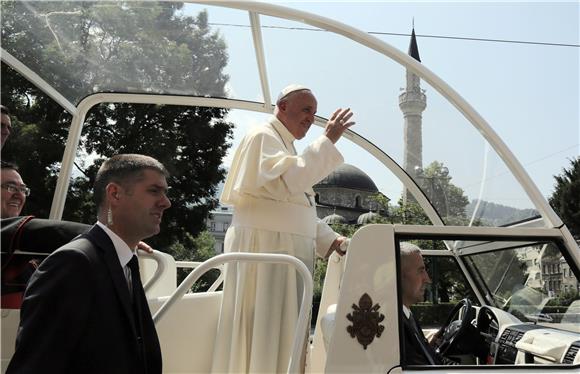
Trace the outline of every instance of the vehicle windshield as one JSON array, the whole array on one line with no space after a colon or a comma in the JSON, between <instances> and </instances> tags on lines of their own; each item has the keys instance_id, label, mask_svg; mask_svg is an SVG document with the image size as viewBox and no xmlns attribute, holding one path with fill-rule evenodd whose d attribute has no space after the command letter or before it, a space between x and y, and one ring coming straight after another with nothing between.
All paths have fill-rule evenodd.
<instances>
[{"instance_id":1,"label":"vehicle windshield","mask_svg":"<svg viewBox=\"0 0 580 374\"><path fill-rule=\"evenodd\" d=\"M532 322L544 325L548 325L571 331L580 332L580 299L579 294L580 286L577 275L556 244L549 242L526 243L522 242L489 242L478 244L482 246L499 248L498 249L483 253L474 254L465 256L468 267L476 280L482 285L488 299L491 304L508 312L524 322Z\"/></svg>"}]
</instances>

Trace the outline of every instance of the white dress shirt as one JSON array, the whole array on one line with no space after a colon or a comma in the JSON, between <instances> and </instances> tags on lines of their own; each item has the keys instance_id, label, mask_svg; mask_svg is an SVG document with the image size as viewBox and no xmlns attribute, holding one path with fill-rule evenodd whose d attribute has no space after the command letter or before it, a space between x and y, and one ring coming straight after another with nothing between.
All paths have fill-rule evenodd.
<instances>
[{"instance_id":1,"label":"white dress shirt","mask_svg":"<svg viewBox=\"0 0 580 374\"><path fill-rule=\"evenodd\" d=\"M132 292L132 284L131 271L129 267L128 268L128 263L134 255L137 256L137 253L135 249L130 249L126 242L118 236L118 235L105 225L99 221L97 221L97 225L107 234L113 243L116 252L119 259L120 264L123 270L130 293Z\"/></svg>"}]
</instances>

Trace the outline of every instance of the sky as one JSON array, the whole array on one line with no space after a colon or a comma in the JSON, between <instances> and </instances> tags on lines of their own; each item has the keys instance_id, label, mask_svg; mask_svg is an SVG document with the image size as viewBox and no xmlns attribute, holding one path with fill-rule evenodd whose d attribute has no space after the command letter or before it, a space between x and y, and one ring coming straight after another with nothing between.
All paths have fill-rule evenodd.
<instances>
[{"instance_id":1,"label":"sky","mask_svg":"<svg viewBox=\"0 0 580 374\"><path fill-rule=\"evenodd\" d=\"M485 119L518 159L544 196L550 196L554 188L554 176L570 165L570 160L580 154L579 86L579 30L580 7L578 2L493 2L456 1L452 2L363 2L331 1L281 2L275 4L317 14L365 31L405 35L374 35L380 40L406 52L409 44L409 34L414 23L422 64L452 87ZM355 113L355 131L377 145L398 162L402 164L403 144L403 118L398 106L398 96L405 85L405 69L387 57L343 37L326 32L303 30L312 26L262 15L264 48L272 97L288 83L299 82L312 88L319 101L318 114L326 118L338 107L350 107ZM531 202L496 153L487 146L478 132L436 89L423 82L422 86L427 96L427 108L423 114L423 166L437 159L449 168L453 183L464 189L470 200L477 198L519 208L534 208ZM248 13L196 5L191 10L208 9L210 22L226 41L231 59L226 72L230 75L229 96L243 100L262 101L250 29L239 25L249 25ZM346 139L337 143L347 162L360 168L372 177L380 191L396 201L402 190L401 184L381 163ZM255 113L233 110L228 118L236 124L233 150L249 127L259 125L266 117ZM432 36L490 39L573 45L563 46L449 39ZM308 136L296 144L299 150L322 133L323 129L313 127ZM231 160L231 152L226 161L226 166Z\"/></svg>"}]
</instances>

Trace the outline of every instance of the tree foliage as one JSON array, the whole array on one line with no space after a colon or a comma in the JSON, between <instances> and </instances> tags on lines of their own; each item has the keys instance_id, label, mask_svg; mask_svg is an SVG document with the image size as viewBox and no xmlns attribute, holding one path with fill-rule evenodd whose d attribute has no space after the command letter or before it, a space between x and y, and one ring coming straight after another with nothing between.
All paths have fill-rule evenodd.
<instances>
[{"instance_id":1,"label":"tree foliage","mask_svg":"<svg viewBox=\"0 0 580 374\"><path fill-rule=\"evenodd\" d=\"M190 234L186 234L183 240L172 244L168 251L171 253L176 261L184 261L203 262L209 259L215 255L215 238L207 231L202 231L194 239ZM213 284L221 272L216 269L212 269L204 274L190 289L194 292L204 292ZM177 268L177 284L180 284L190 272L192 270L181 268ZM190 250L193 249L193 257Z\"/></svg>"},{"instance_id":2,"label":"tree foliage","mask_svg":"<svg viewBox=\"0 0 580 374\"><path fill-rule=\"evenodd\" d=\"M224 40L209 28L207 12L202 12L195 16L186 16L179 12L184 4L161 2L70 2L2 2L2 45L74 103L91 93L103 90L123 92L184 93L203 96L226 97L225 86L229 78L224 72L228 57ZM117 153L143 153L159 159L169 169L172 207L165 213L161 234L150 241L153 246L160 249L171 247L189 233L195 236L205 228L205 218L216 202L214 197L217 183L224 179L225 171L220 165L230 145L233 125L223 120L228 111L219 108L118 104L113 103L96 106L87 114L63 218L88 223L95 222L96 212L90 193L96 172L103 160ZM66 111L9 67L2 63L2 103L10 108L13 114L14 130L1 156L20 165L22 176L33 191L27 203L26 212L41 217L48 216L71 119Z\"/></svg>"},{"instance_id":3,"label":"tree foliage","mask_svg":"<svg viewBox=\"0 0 580 374\"><path fill-rule=\"evenodd\" d=\"M460 220L466 217L465 209L469 202L462 189L454 185L451 181L452 177L445 171L443 162L434 161L424 168L424 175L421 181L421 187L437 211L443 218L447 224L457 224L456 220Z\"/></svg>"},{"instance_id":4,"label":"tree foliage","mask_svg":"<svg viewBox=\"0 0 580 374\"><path fill-rule=\"evenodd\" d=\"M534 209L520 209L495 203L487 201L474 199L469 204L466 209L468 215L472 215L477 206L477 215L484 225L499 226L524 220L534 217L539 216L539 212Z\"/></svg>"},{"instance_id":5,"label":"tree foliage","mask_svg":"<svg viewBox=\"0 0 580 374\"><path fill-rule=\"evenodd\" d=\"M569 169L563 169L562 174L555 176L555 191L548 201L564 222L570 231L576 238L580 238L580 157L571 160L571 164Z\"/></svg>"}]
</instances>

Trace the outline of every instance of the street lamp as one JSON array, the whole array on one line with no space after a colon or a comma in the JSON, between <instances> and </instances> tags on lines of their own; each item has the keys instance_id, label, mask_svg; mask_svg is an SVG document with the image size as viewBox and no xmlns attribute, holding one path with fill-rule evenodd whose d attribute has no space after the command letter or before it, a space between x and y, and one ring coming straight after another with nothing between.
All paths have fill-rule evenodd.
<instances>
[{"instance_id":1,"label":"street lamp","mask_svg":"<svg viewBox=\"0 0 580 374\"><path fill-rule=\"evenodd\" d=\"M414 169L416 178L423 180L424 182L426 179L429 183L429 199L432 204L435 205L435 199L436 197L435 192L436 184L439 184L439 187L443 195L444 199L446 217L450 216L449 215L449 207L447 193L447 183L442 183L443 180L447 182L452 178L449 175L449 169L444 166L440 168L435 170L433 175L426 175L422 167L416 165Z\"/></svg>"}]
</instances>

